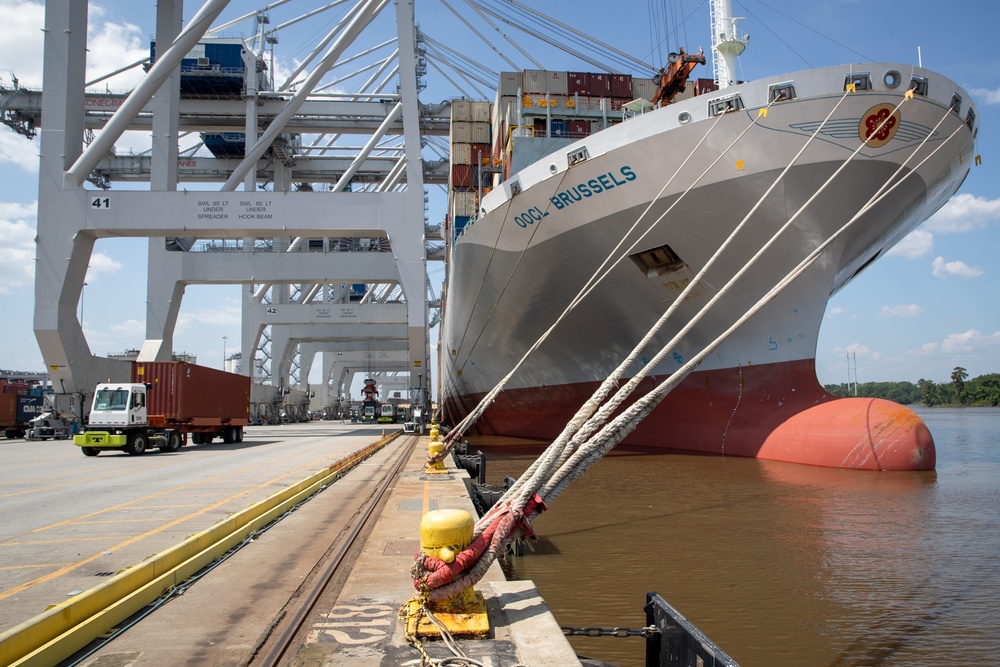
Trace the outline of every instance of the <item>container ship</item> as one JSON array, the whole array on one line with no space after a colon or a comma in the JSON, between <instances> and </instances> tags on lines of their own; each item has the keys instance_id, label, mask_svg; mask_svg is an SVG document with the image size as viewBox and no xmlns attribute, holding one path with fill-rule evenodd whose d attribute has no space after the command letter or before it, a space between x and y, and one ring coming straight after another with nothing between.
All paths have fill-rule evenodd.
<instances>
[{"instance_id":1,"label":"container ship","mask_svg":"<svg viewBox=\"0 0 1000 667\"><path fill-rule=\"evenodd\" d=\"M832 467L883 470L933 470L935 446L926 425L908 408L881 399L837 398L821 388L814 369L817 339L828 299L947 202L961 185L974 159L977 116L970 94L946 77L924 68L895 63L869 63L797 71L750 82L732 82L733 58L746 43L723 7L713 41L716 79L685 79L697 57L675 53L658 80L596 73L526 71L502 74L496 101L453 104L453 174L440 348L442 415L448 423L459 423L516 364L598 273L604 275L529 356L470 432L552 440L604 379L619 365L662 313L679 299L676 312L626 377L635 373L715 296L718 302L639 386L636 396L654 387L712 342L818 246L855 218L806 270L725 340L624 439L618 448L752 457ZM727 284L789 219L793 222L739 279ZM694 279L745 218L746 223L699 281Z\"/></svg>"}]
</instances>

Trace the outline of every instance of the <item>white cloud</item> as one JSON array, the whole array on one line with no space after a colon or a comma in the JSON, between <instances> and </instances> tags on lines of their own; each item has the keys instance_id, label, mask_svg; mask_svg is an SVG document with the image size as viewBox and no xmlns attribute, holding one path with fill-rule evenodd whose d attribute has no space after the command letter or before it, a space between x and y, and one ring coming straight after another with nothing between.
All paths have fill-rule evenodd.
<instances>
[{"instance_id":1,"label":"white cloud","mask_svg":"<svg viewBox=\"0 0 1000 667\"><path fill-rule=\"evenodd\" d=\"M932 263L934 277L945 279L949 277L956 277L966 279L976 278L985 272L979 267L972 267L959 260L949 262L945 262L943 257L938 256Z\"/></svg>"},{"instance_id":2,"label":"white cloud","mask_svg":"<svg viewBox=\"0 0 1000 667\"><path fill-rule=\"evenodd\" d=\"M99 280L101 274L111 274L117 272L122 268L122 263L101 252L92 253L88 266L86 281L89 282Z\"/></svg>"},{"instance_id":3,"label":"white cloud","mask_svg":"<svg viewBox=\"0 0 1000 667\"><path fill-rule=\"evenodd\" d=\"M1000 345L1000 331L996 332L991 335L985 335L974 329L971 329L963 333L954 333L947 336L941 344L942 351L946 353L970 353L981 347Z\"/></svg>"},{"instance_id":4,"label":"white cloud","mask_svg":"<svg viewBox=\"0 0 1000 667\"><path fill-rule=\"evenodd\" d=\"M829 314L834 316L843 314L847 312L846 308L839 306L830 307Z\"/></svg>"},{"instance_id":5,"label":"white cloud","mask_svg":"<svg viewBox=\"0 0 1000 667\"><path fill-rule=\"evenodd\" d=\"M987 104L1000 104L1000 89L991 90L987 89L979 88L971 90L972 94L978 99L980 103Z\"/></svg>"},{"instance_id":6,"label":"white cloud","mask_svg":"<svg viewBox=\"0 0 1000 667\"><path fill-rule=\"evenodd\" d=\"M934 238L932 233L921 228L913 231L904 238L887 252L887 256L899 256L909 259L915 259L926 255L932 251Z\"/></svg>"},{"instance_id":7,"label":"white cloud","mask_svg":"<svg viewBox=\"0 0 1000 667\"><path fill-rule=\"evenodd\" d=\"M225 304L215 308L199 308L188 311L182 308L179 314L175 333L186 331L192 324L225 325L241 325L241 310L239 306Z\"/></svg>"},{"instance_id":8,"label":"white cloud","mask_svg":"<svg viewBox=\"0 0 1000 667\"><path fill-rule=\"evenodd\" d=\"M913 304L900 304L892 307L883 306L879 314L880 319L887 319L893 317L911 318L921 315L924 311L919 305Z\"/></svg>"},{"instance_id":9,"label":"white cloud","mask_svg":"<svg viewBox=\"0 0 1000 667\"><path fill-rule=\"evenodd\" d=\"M110 325L109 330L117 335L125 335L134 338L143 338L145 335L145 322L132 319L120 323Z\"/></svg>"},{"instance_id":10,"label":"white cloud","mask_svg":"<svg viewBox=\"0 0 1000 667\"><path fill-rule=\"evenodd\" d=\"M12 203L0 203L0 263L5 269L0 275L0 293L9 293L17 289L33 283L34 268L37 203L28 204Z\"/></svg>"},{"instance_id":11,"label":"white cloud","mask_svg":"<svg viewBox=\"0 0 1000 667\"><path fill-rule=\"evenodd\" d=\"M992 222L1000 221L1000 199L988 199L965 193L953 197L922 226L931 232L946 233L960 233L985 228Z\"/></svg>"},{"instance_id":12,"label":"white cloud","mask_svg":"<svg viewBox=\"0 0 1000 667\"><path fill-rule=\"evenodd\" d=\"M4 39L0 41L0 63L17 63L14 67L0 64L0 74L9 80L10 76L17 76L20 83L35 88L40 88L42 84L42 65L44 10L44 2L28 2L21 0L4 0L0 5L3 10ZM25 57L29 54L37 54L36 57Z\"/></svg>"},{"instance_id":13,"label":"white cloud","mask_svg":"<svg viewBox=\"0 0 1000 667\"><path fill-rule=\"evenodd\" d=\"M834 354L839 355L849 354L860 359L875 360L879 360L883 357L879 351L873 350L866 345L856 342L844 346L838 346L833 349Z\"/></svg>"}]
</instances>

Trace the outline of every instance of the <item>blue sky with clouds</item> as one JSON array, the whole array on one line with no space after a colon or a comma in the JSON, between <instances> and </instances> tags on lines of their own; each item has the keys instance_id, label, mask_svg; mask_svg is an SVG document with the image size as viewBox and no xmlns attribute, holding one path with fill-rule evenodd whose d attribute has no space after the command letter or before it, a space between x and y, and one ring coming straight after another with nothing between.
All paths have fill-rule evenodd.
<instances>
[{"instance_id":1,"label":"blue sky with clouds","mask_svg":"<svg viewBox=\"0 0 1000 667\"><path fill-rule=\"evenodd\" d=\"M933 0L819 0L815 2L739 0L733 6L752 42L739 62L739 77L746 79L826 65L886 61L917 64L918 48L924 65L949 77L974 94L982 120L977 149L983 160L948 205L830 300L816 353L820 382L846 382L849 354L859 381L932 379L946 382L954 366L964 366L972 376L1000 371L1000 300L997 295L1000 235L1000 59L992 46L1000 8L996 3L956 3L945 10ZM37 146L4 127L0 129L0 295L0 312L4 312L0 369L41 370L44 366L32 331L35 210L37 197ZM561 0L524 2L645 61L658 63L679 44L693 51L710 45L707 0L663 2L595 3ZM145 240L120 239L98 241L82 303L84 329L93 351L104 355L142 346L145 314ZM240 295L237 287L193 286L186 293L175 337L175 350L196 354L201 364L221 367L224 345L230 353L237 347L240 327ZM149 35L155 30L153 1L92 1L88 76L107 73L148 53ZM7 86L13 73L24 84L40 87L43 2L0 0L0 75ZM440 0L416 0L418 21L426 34L496 71L510 69L493 50L463 26ZM278 69L288 73L329 29L332 16L306 21L279 38ZM593 70L572 57L530 40L518 39L532 55L554 70ZM431 103L457 94L432 66L422 100ZM274 24L325 3L297 0L271 12ZM384 20L361 40L367 47L381 42L393 27ZM523 68L534 67L498 36L489 40ZM142 136L128 136L118 143L119 153L147 147ZM136 81L137 71L108 82L110 89L126 89ZM224 20L257 8L256 4L234 1ZM434 193L430 218L433 223L443 218L443 198ZM444 271L434 266L430 277L439 283ZM185 19L195 12L200 3L189 2ZM232 30L246 33L252 28L247 23ZM695 75L710 78L710 66ZM656 29L665 16L669 29Z\"/></svg>"}]
</instances>

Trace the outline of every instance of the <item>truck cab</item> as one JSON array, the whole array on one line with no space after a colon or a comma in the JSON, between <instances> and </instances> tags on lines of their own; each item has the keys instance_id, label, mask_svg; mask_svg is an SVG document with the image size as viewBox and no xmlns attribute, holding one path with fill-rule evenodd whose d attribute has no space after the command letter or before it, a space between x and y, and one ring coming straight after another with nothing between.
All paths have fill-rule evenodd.
<instances>
[{"instance_id":1,"label":"truck cab","mask_svg":"<svg viewBox=\"0 0 1000 667\"><path fill-rule=\"evenodd\" d=\"M146 408L146 387L141 384L102 384L97 386L90 415L90 426L124 427L129 425L134 426L145 426L149 423Z\"/></svg>"}]
</instances>

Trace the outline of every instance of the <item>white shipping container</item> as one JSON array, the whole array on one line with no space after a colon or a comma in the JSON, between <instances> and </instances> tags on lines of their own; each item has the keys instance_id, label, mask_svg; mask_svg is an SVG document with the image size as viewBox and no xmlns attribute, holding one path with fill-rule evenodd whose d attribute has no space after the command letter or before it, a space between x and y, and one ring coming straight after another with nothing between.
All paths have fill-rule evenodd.
<instances>
[{"instance_id":1,"label":"white shipping container","mask_svg":"<svg viewBox=\"0 0 1000 667\"><path fill-rule=\"evenodd\" d=\"M544 94L546 91L546 74L544 70L524 70L523 91L526 94Z\"/></svg>"},{"instance_id":2,"label":"white shipping container","mask_svg":"<svg viewBox=\"0 0 1000 667\"><path fill-rule=\"evenodd\" d=\"M498 92L499 96L504 97L511 96L515 97L519 95L523 80L521 72L501 72L499 79Z\"/></svg>"},{"instance_id":3,"label":"white shipping container","mask_svg":"<svg viewBox=\"0 0 1000 667\"><path fill-rule=\"evenodd\" d=\"M471 141L468 143L482 143L489 144L491 141L490 124L487 122L473 122L471 125Z\"/></svg>"},{"instance_id":4,"label":"white shipping container","mask_svg":"<svg viewBox=\"0 0 1000 667\"><path fill-rule=\"evenodd\" d=\"M547 71L546 76L547 86L545 91L553 95L560 95L564 96L568 94L568 76L566 71Z\"/></svg>"},{"instance_id":5,"label":"white shipping container","mask_svg":"<svg viewBox=\"0 0 1000 667\"><path fill-rule=\"evenodd\" d=\"M471 164L471 146L467 143L457 143L451 145L451 163L467 165Z\"/></svg>"},{"instance_id":6,"label":"white shipping container","mask_svg":"<svg viewBox=\"0 0 1000 667\"><path fill-rule=\"evenodd\" d=\"M452 193L453 201L453 218L459 216L475 216L477 211L476 192L464 192L458 191Z\"/></svg>"},{"instance_id":7,"label":"white shipping container","mask_svg":"<svg viewBox=\"0 0 1000 667\"><path fill-rule=\"evenodd\" d=\"M643 78L633 77L632 81L633 99L643 98L647 100L652 100L656 93L657 88L656 81L651 78Z\"/></svg>"},{"instance_id":8,"label":"white shipping container","mask_svg":"<svg viewBox=\"0 0 1000 667\"><path fill-rule=\"evenodd\" d=\"M452 123L459 122L471 122L472 118L472 102L468 100L458 99L451 101L451 119Z\"/></svg>"},{"instance_id":9,"label":"white shipping container","mask_svg":"<svg viewBox=\"0 0 1000 667\"><path fill-rule=\"evenodd\" d=\"M490 122L490 103L486 101L473 101L471 104L471 122Z\"/></svg>"},{"instance_id":10,"label":"white shipping container","mask_svg":"<svg viewBox=\"0 0 1000 667\"><path fill-rule=\"evenodd\" d=\"M472 138L472 124L468 122L453 122L451 126L451 144L464 143L473 143Z\"/></svg>"}]
</instances>

